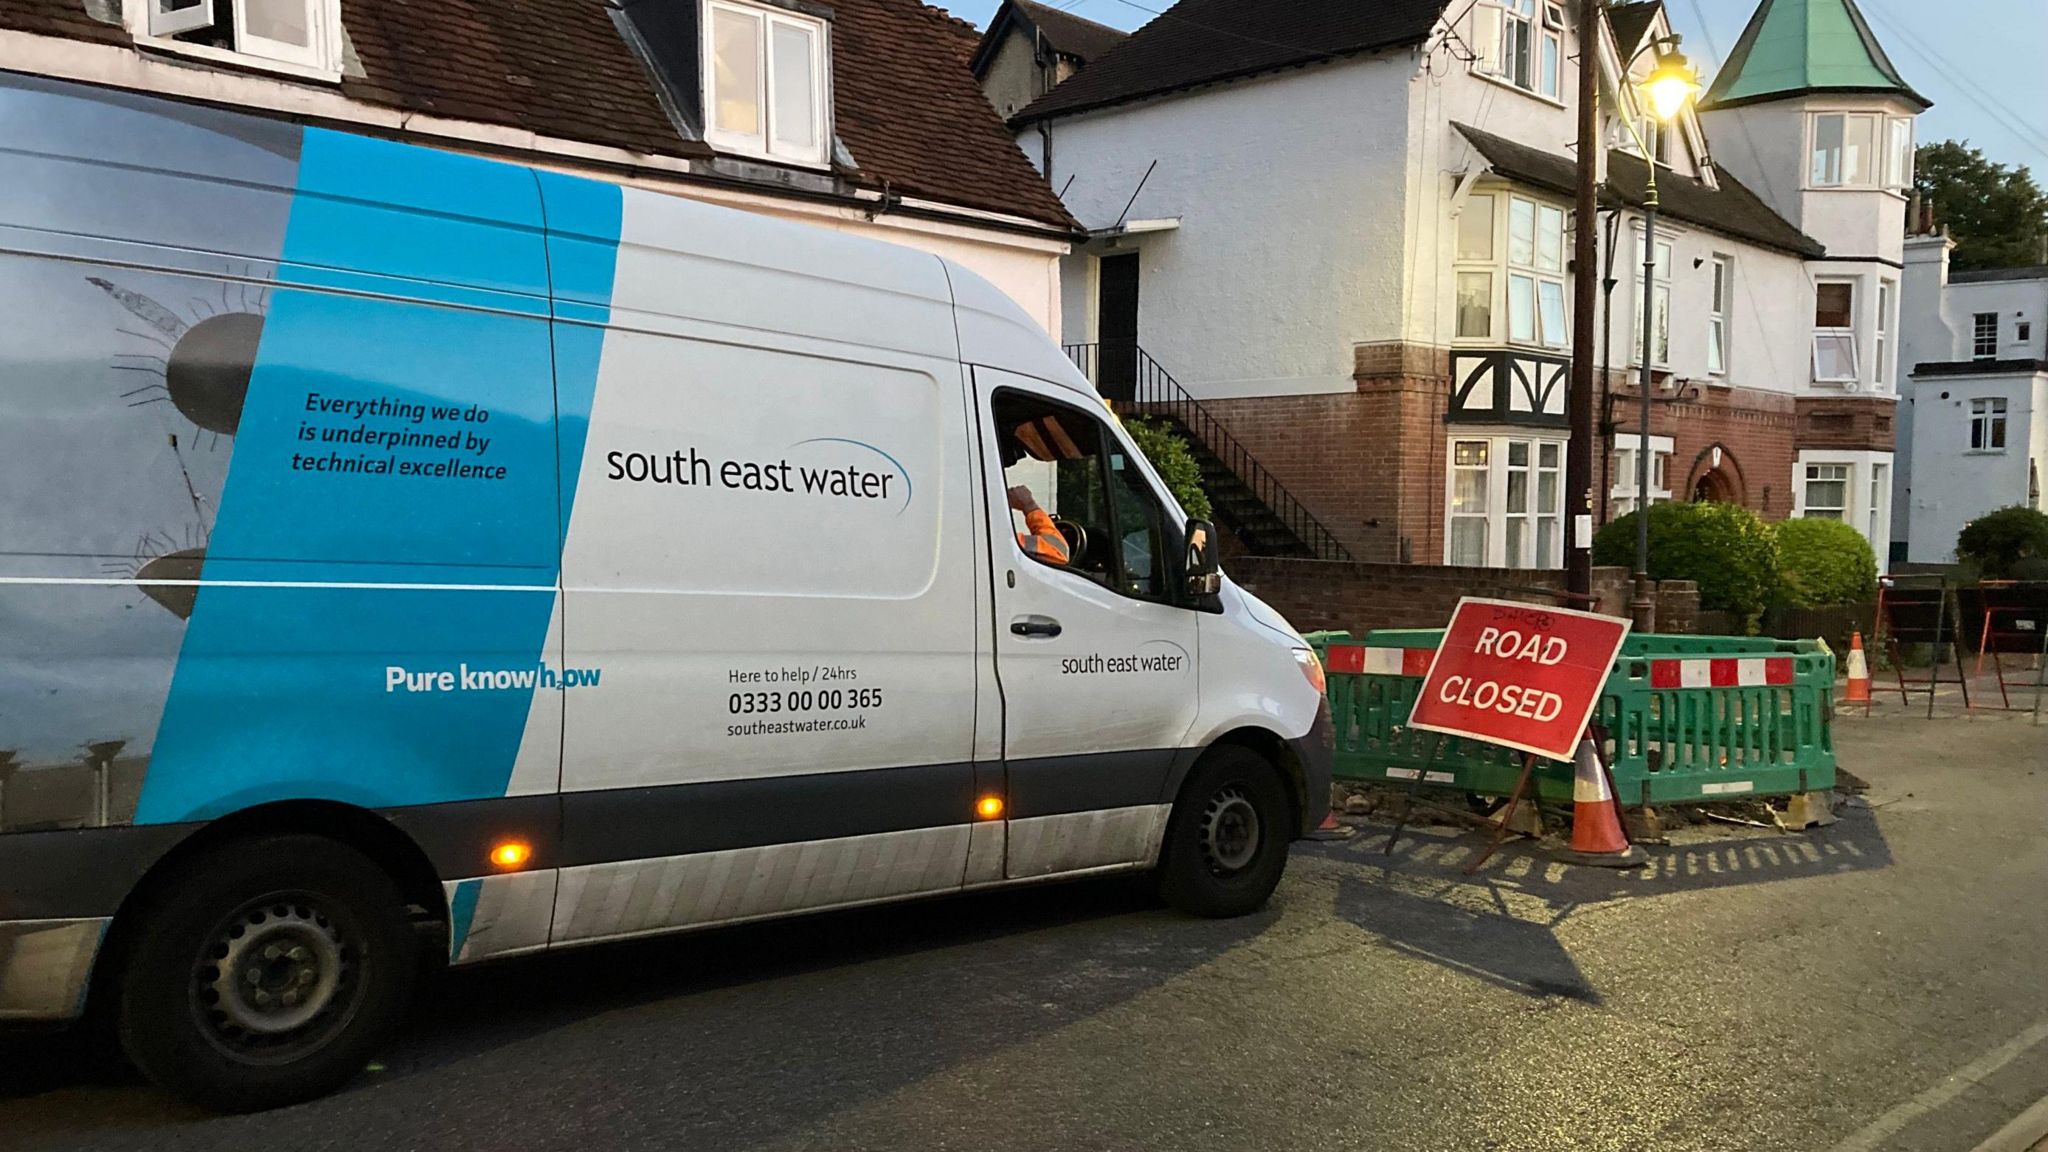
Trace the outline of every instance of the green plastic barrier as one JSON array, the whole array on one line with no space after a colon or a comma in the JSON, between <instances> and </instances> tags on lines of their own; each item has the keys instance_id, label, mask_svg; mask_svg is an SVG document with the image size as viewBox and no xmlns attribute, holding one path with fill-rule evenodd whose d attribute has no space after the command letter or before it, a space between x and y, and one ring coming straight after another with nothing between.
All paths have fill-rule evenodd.
<instances>
[{"instance_id":1,"label":"green plastic barrier","mask_svg":"<svg viewBox=\"0 0 2048 1152\"><path fill-rule=\"evenodd\" d=\"M1593 719L1623 804L1654 806L1832 789L1836 764L1831 730L1834 657L1817 641L1654 635L1629 636L1603 691ZM1405 724L1422 681L1418 676L1332 672L1328 677L1328 695L1336 732L1336 775L1339 779L1426 785L1485 795L1507 795L1521 773L1521 753L1479 742L1406 729ZM1572 767L1567 763L1539 760L1532 783L1538 797L1564 804L1572 799ZM1441 642L1442 630L1379 630L1366 635L1365 649L1433 649ZM1316 633L1308 638L1328 662L1330 648L1358 645L1347 633Z\"/></svg>"}]
</instances>

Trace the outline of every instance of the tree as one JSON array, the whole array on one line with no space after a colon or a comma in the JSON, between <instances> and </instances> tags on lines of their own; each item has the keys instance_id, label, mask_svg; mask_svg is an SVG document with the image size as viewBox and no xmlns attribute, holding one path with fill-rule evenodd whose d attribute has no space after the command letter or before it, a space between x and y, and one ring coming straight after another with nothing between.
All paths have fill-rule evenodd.
<instances>
[{"instance_id":1,"label":"tree","mask_svg":"<svg viewBox=\"0 0 2048 1152\"><path fill-rule=\"evenodd\" d=\"M1916 190L1933 205L1937 222L1948 226L1958 245L1953 257L1953 268L1960 270L2024 266L2048 262L2042 246L2048 238L2048 199L2025 165L2012 168L1988 160L1980 149L1952 140L1922 146L1917 151Z\"/></svg>"},{"instance_id":2,"label":"tree","mask_svg":"<svg viewBox=\"0 0 2048 1152\"><path fill-rule=\"evenodd\" d=\"M1200 468L1187 444L1164 424L1133 419L1124 422L1139 450L1143 452L1186 513L1192 517L1207 519L1213 514L1210 501L1202 487Z\"/></svg>"}]
</instances>

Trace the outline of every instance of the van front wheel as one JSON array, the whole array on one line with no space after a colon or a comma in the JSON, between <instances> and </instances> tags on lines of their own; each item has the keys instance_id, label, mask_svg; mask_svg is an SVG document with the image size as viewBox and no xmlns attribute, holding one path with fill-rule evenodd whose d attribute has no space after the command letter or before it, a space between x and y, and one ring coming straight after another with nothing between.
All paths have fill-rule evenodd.
<instances>
[{"instance_id":1,"label":"van front wheel","mask_svg":"<svg viewBox=\"0 0 2048 1152\"><path fill-rule=\"evenodd\" d=\"M386 872L364 855L338 842L309 835L279 835L232 843L189 863L142 915L120 982L119 1032L123 1047L136 1066L157 1084L201 1107L222 1112L257 1111L307 1100L336 1089L359 1072L401 1019L418 970L417 942L398 890Z\"/></svg>"},{"instance_id":2,"label":"van front wheel","mask_svg":"<svg viewBox=\"0 0 2048 1152\"><path fill-rule=\"evenodd\" d=\"M1271 764L1249 749L1227 745L1212 749L1193 767L1170 816L1157 878L1160 895L1174 908L1193 915L1218 918L1246 915L1265 905L1284 871L1291 834L1290 807L1278 773Z\"/></svg>"}]
</instances>

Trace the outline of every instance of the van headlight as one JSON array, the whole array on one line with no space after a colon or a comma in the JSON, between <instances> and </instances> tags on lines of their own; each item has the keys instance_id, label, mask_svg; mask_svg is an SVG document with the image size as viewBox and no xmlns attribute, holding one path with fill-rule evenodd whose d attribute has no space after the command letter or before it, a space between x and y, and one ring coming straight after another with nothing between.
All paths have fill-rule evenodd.
<instances>
[{"instance_id":1,"label":"van headlight","mask_svg":"<svg viewBox=\"0 0 2048 1152\"><path fill-rule=\"evenodd\" d=\"M1313 650L1308 648L1294 648L1292 653L1304 676L1319 695L1326 693L1326 677L1321 660Z\"/></svg>"}]
</instances>

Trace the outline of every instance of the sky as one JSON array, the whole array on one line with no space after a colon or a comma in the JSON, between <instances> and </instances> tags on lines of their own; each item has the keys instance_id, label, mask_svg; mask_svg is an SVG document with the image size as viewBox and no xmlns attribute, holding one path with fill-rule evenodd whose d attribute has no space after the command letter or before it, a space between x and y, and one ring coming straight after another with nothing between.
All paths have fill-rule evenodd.
<instances>
[{"instance_id":1,"label":"sky","mask_svg":"<svg viewBox=\"0 0 2048 1152\"><path fill-rule=\"evenodd\" d=\"M2048 66L2043 65L2043 48L2048 46L2048 0L1858 0L1879 39L1907 82L1936 105L1920 122L1921 142L1964 138L1999 163L2032 167L2039 177L2048 174ZM1676 29L1685 39L1685 48L1708 79L1740 34L1755 6L1755 0L1666 0ZM1124 29L1135 29L1169 6L1170 0L1046 0L1086 18ZM935 0L956 14L985 27L1000 0Z\"/></svg>"}]
</instances>

